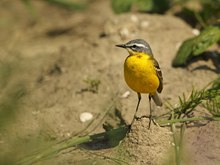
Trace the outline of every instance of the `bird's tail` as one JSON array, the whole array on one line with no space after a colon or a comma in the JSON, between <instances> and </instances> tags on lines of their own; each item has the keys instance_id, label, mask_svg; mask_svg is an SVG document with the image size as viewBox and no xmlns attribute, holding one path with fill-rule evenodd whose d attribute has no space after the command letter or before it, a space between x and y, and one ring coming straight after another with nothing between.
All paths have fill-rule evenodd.
<instances>
[{"instance_id":1,"label":"bird's tail","mask_svg":"<svg viewBox=\"0 0 220 165\"><path fill-rule=\"evenodd\" d=\"M151 98L152 97L154 101L157 106L162 106L162 101L157 92L153 93L155 94L151 94Z\"/></svg>"}]
</instances>

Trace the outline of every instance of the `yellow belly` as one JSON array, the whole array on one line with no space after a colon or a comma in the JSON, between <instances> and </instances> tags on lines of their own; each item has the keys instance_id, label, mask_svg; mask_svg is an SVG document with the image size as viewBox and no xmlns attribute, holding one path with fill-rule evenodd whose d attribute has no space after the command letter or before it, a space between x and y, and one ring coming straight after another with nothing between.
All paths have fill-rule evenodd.
<instances>
[{"instance_id":1,"label":"yellow belly","mask_svg":"<svg viewBox=\"0 0 220 165\"><path fill-rule=\"evenodd\" d=\"M159 80L156 74L156 69L155 71L154 65L152 61L148 55L141 53L142 54L131 55L126 58L124 65L124 74L125 80L129 87L136 92L143 93L155 93L157 89L159 86Z\"/></svg>"}]
</instances>

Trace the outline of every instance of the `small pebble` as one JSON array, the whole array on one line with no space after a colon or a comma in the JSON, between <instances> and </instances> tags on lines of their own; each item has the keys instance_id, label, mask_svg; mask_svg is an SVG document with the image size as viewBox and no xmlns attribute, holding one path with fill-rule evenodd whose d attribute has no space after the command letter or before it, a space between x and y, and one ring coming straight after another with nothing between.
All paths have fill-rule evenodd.
<instances>
[{"instance_id":1,"label":"small pebble","mask_svg":"<svg viewBox=\"0 0 220 165\"><path fill-rule=\"evenodd\" d=\"M128 91L124 92L121 96L121 98L128 98L130 94L130 91Z\"/></svg>"},{"instance_id":2,"label":"small pebble","mask_svg":"<svg viewBox=\"0 0 220 165\"><path fill-rule=\"evenodd\" d=\"M138 17L134 15L131 16L131 21L135 23L139 22L138 21Z\"/></svg>"},{"instance_id":3,"label":"small pebble","mask_svg":"<svg viewBox=\"0 0 220 165\"><path fill-rule=\"evenodd\" d=\"M123 38L127 38L129 35L130 34L128 29L126 28L122 28L124 29L121 29L119 33L121 34L119 35Z\"/></svg>"},{"instance_id":4,"label":"small pebble","mask_svg":"<svg viewBox=\"0 0 220 165\"><path fill-rule=\"evenodd\" d=\"M80 121L84 123L85 122L91 120L92 120L93 116L90 112L84 112L80 114Z\"/></svg>"},{"instance_id":5,"label":"small pebble","mask_svg":"<svg viewBox=\"0 0 220 165\"><path fill-rule=\"evenodd\" d=\"M140 24L140 28L143 29L147 29L145 28L149 27L149 22L147 21L142 21Z\"/></svg>"},{"instance_id":6,"label":"small pebble","mask_svg":"<svg viewBox=\"0 0 220 165\"><path fill-rule=\"evenodd\" d=\"M71 136L71 133L67 132L69 133L66 133L66 136L69 137Z\"/></svg>"},{"instance_id":7,"label":"small pebble","mask_svg":"<svg viewBox=\"0 0 220 165\"><path fill-rule=\"evenodd\" d=\"M200 33L201 32L197 29L193 29L192 32L194 35L198 36Z\"/></svg>"}]
</instances>

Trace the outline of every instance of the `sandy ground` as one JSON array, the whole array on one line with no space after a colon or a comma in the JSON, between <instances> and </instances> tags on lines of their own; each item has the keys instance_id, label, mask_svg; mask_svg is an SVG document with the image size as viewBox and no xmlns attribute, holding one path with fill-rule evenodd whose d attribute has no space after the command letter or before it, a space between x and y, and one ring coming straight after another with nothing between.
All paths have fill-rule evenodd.
<instances>
[{"instance_id":1,"label":"sandy ground","mask_svg":"<svg viewBox=\"0 0 220 165\"><path fill-rule=\"evenodd\" d=\"M161 96L164 101L168 101L174 105L178 102L178 96L184 94L189 95L192 88L200 89L216 78L218 71L211 60L199 60L191 64L188 68L172 68L171 63L181 43L186 39L193 36L191 27L179 18L168 15L145 14L135 13L116 15L112 12L108 1L96 0L90 4L88 10L71 12L40 2L33 2L37 17L34 21L20 1L12 3L4 1L1 2L0 19L0 59L1 63L14 64L15 71L7 88L13 88L20 82L25 84L26 91L17 114L0 133L0 145L10 152L12 141L19 139L25 144L38 146L31 139L39 138L45 141L59 140L73 136L79 133L82 135L103 132L102 124L113 118L107 114L116 109L120 112L123 119L127 124L131 122L137 101L137 95L126 86L123 77L123 62L127 55L126 51L116 48L115 44L124 43L135 38L143 38L149 42L155 57L158 61L163 72L164 82L164 89ZM147 121L140 121L139 132L135 134L140 143L135 143L132 132L122 145L126 144L127 149L131 159L127 164L160 164L158 159L154 155L169 153L172 141L167 128L161 128L153 127L150 133L146 132L145 125ZM199 165L207 164L212 165L218 164L219 160L220 146L219 140L220 128L217 123L212 122L204 126L187 128L185 139L187 158L188 164ZM73 150L59 155L51 161L55 164L74 164L81 159L95 157L93 153L84 152L79 150ZM143 96L138 116L149 114L147 96ZM81 123L79 116L82 112L91 112L94 117L92 122ZM155 110L155 115L168 111L163 107ZM159 141L155 143L144 141L150 137ZM104 159L97 164L113 164ZM121 97L127 91L131 93L125 98ZM95 83L98 88L91 87L91 81ZM48 160L37 164L48 164ZM108 153L112 150L103 150ZM143 151L147 151L141 154L136 154ZM76 159L76 151L79 155Z\"/></svg>"}]
</instances>

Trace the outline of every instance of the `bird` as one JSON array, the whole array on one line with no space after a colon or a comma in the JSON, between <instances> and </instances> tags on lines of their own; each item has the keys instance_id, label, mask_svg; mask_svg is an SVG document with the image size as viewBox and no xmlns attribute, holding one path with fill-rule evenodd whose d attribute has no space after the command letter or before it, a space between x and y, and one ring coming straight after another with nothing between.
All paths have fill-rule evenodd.
<instances>
[{"instance_id":1,"label":"bird","mask_svg":"<svg viewBox=\"0 0 220 165\"><path fill-rule=\"evenodd\" d=\"M157 106L162 106L162 101L158 93L161 93L163 89L163 79L162 72L160 68L159 64L155 58L154 57L150 46L145 40L141 39L134 39L124 44L120 44L116 45L115 46L126 49L127 50L129 54L125 60L124 63L124 78L127 84L132 90L136 92L138 96L138 100L134 116L130 126L134 123L135 119L139 119L136 115L138 110L141 99L141 94L149 94L149 105L150 111L148 128L150 128L151 122L153 120L152 115L151 99L154 99L153 100Z\"/></svg>"}]
</instances>

